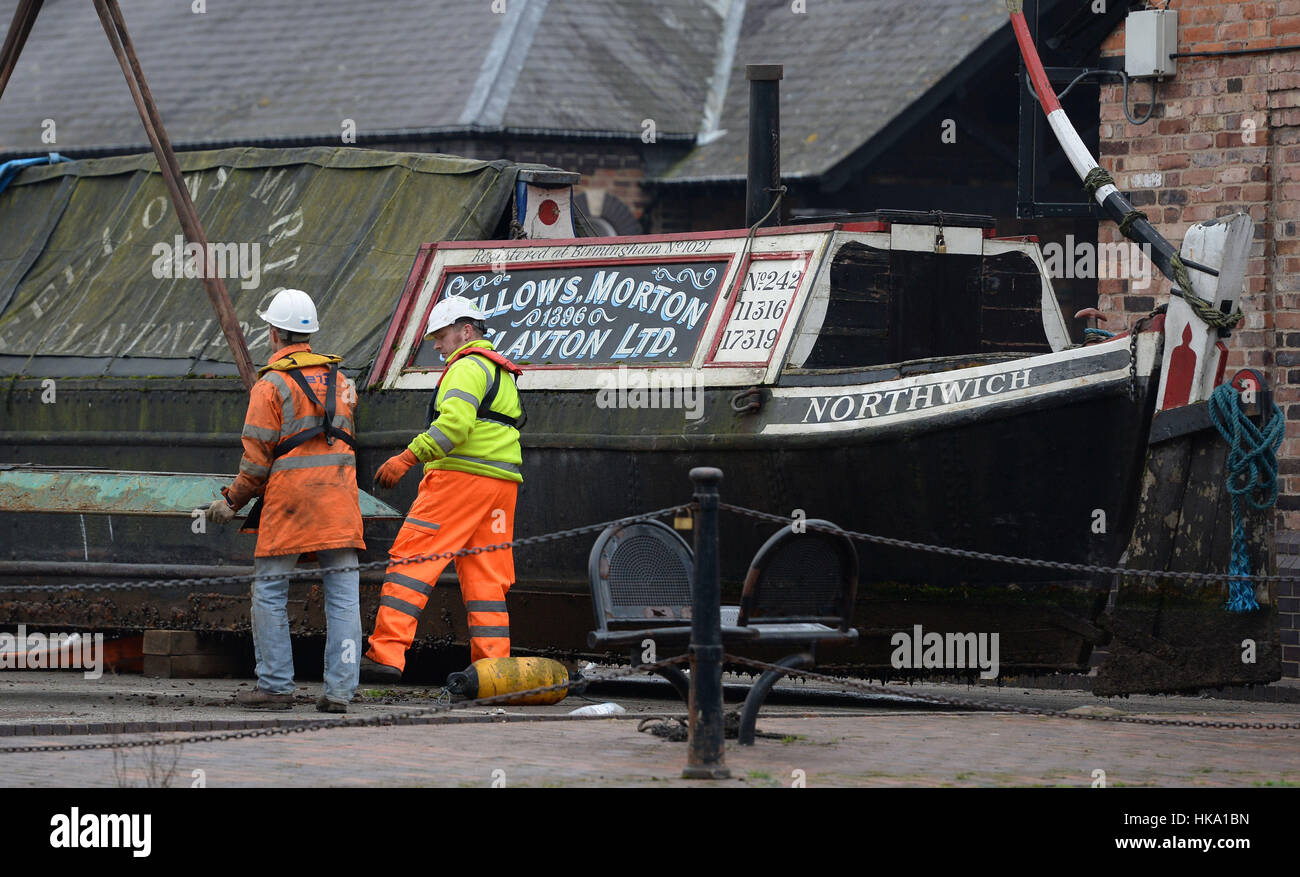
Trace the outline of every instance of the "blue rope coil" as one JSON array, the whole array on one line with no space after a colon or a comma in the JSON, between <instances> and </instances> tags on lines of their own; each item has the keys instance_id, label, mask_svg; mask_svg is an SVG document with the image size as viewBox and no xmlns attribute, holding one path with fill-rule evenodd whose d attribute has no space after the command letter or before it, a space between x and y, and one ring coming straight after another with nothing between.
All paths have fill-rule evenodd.
<instances>
[{"instance_id":1,"label":"blue rope coil","mask_svg":"<svg viewBox=\"0 0 1300 877\"><path fill-rule=\"evenodd\" d=\"M1255 509L1264 510L1273 506L1278 494L1276 453L1284 437L1285 420L1279 407L1273 403L1262 428L1256 426L1241 408L1239 392L1229 381L1216 388L1209 401L1209 412L1212 422L1229 447L1226 485L1231 497L1233 517L1233 541L1229 572L1231 577L1251 574L1242 503L1243 498ZM1230 597L1224 608L1232 612L1248 612L1259 608L1251 583L1233 577L1230 581Z\"/></svg>"},{"instance_id":2,"label":"blue rope coil","mask_svg":"<svg viewBox=\"0 0 1300 877\"><path fill-rule=\"evenodd\" d=\"M1110 331L1098 328L1084 328L1085 342L1091 338L1108 339L1114 337L1115 333Z\"/></svg>"}]
</instances>

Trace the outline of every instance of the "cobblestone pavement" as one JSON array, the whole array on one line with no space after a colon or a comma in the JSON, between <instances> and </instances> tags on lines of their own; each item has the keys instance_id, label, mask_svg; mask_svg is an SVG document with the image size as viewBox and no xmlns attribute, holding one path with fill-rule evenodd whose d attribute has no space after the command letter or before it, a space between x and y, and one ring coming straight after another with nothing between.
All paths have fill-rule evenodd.
<instances>
[{"instance_id":1,"label":"cobblestone pavement","mask_svg":"<svg viewBox=\"0 0 1300 877\"><path fill-rule=\"evenodd\" d=\"M489 710L478 708L466 723L327 730L277 737L113 751L0 754L0 785L17 787L154 785L226 787L295 786L702 786L985 786L1091 786L1103 776L1107 786L1245 786L1300 785L1300 731L1236 731L1120 724L1005 714L924 710L899 699L820 699L806 695L765 707L758 728L776 736L743 748L729 740L726 755L733 779L713 782L680 779L687 746L636 731L637 719L649 714L682 713L680 704L628 686L600 696L629 707L628 718L572 720L561 715L585 702L571 699L551 707L507 708L508 715L485 723ZM84 723L104 716L102 701L131 704L116 708L119 718L193 716L265 719L287 716L234 710L224 703L238 680L149 680L125 676L92 697L69 680L41 680L31 676L0 681L0 727L11 726L0 746L104 741L111 736L13 736L22 725L62 720ZM1300 705L1215 700L1193 697L1140 697L1103 701L1083 692L924 684L912 690L963 697L979 696L1053 709L1102 708L1163 718L1300 722ZM354 704L352 714L409 709L422 690L400 686L383 696ZM291 719L318 718L307 704L315 690L309 685ZM195 702L166 704L167 691L177 691Z\"/></svg>"}]
</instances>

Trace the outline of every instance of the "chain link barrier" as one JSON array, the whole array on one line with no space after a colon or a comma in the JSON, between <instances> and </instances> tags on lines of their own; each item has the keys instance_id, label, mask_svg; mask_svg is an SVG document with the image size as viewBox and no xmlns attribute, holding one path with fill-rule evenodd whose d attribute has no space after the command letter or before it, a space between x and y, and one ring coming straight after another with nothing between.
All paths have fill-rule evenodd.
<instances>
[{"instance_id":1,"label":"chain link barrier","mask_svg":"<svg viewBox=\"0 0 1300 877\"><path fill-rule=\"evenodd\" d=\"M578 689L579 684L572 681L508 694L372 717L297 722L293 725L193 735L181 738L153 738L95 743L13 747L0 747L0 754L132 748L277 736L338 728L385 726L438 714L507 702L521 697L566 688ZM1036 716L1165 726L1265 730L1300 730L1300 723L1259 723L1185 720L1081 714L974 699L933 695L865 683L806 670L795 669L724 653L723 662L763 670L780 670L786 675L844 685L869 693L897 696L943 705ZM1231 578L1260 582L1300 582L1300 575L1239 575L1149 570L1037 559L948 547L864 533L826 525L804 523L807 528L870 543L961 558L1070 572L1200 581L1224 581ZM694 509L692 502L604 522L481 547L325 569L295 570L288 574L292 578L316 578L325 572L370 569L545 543ZM187 586L217 583L252 582L256 575L51 586L0 586L0 592L43 590L121 590ZM688 654L611 672L594 681L608 681L689 661ZM720 510L787 526L792 518L721 502Z\"/></svg>"},{"instance_id":2,"label":"chain link barrier","mask_svg":"<svg viewBox=\"0 0 1300 877\"><path fill-rule=\"evenodd\" d=\"M457 557L530 545L543 544L588 533L600 532L609 527L650 520L670 514L675 514L693 508L693 504L683 504L654 511L595 524L587 525L485 546L479 546L451 552L432 553L408 558L395 558L343 566L296 569L283 575L291 579L318 579L327 573L382 568ZM212 584L234 584L253 581L259 577L255 574L238 575L149 581L143 580L102 583L85 583L65 585L0 585L0 593L61 590L80 591L144 590Z\"/></svg>"},{"instance_id":3,"label":"chain link barrier","mask_svg":"<svg viewBox=\"0 0 1300 877\"><path fill-rule=\"evenodd\" d=\"M1196 720L1162 719L1123 715L1099 715L1038 708L993 701L920 693L909 690L880 686L806 670L789 668L774 664L724 653L722 657L723 662L763 670L776 670L788 675L843 685L869 693L898 696L935 704L968 707L990 712L1008 712L1025 715L1151 725L1239 730L1300 730L1300 722L1277 723L1204 721Z\"/></svg>"},{"instance_id":4,"label":"chain link barrier","mask_svg":"<svg viewBox=\"0 0 1300 877\"><path fill-rule=\"evenodd\" d=\"M1079 573L1090 573L1164 579L1182 579L1195 581L1216 582L1234 580L1261 582L1300 582L1300 574L1284 575L1209 573L1151 570L1037 559L942 546L864 533L831 526L802 522L807 529L839 535L862 541L886 546L969 559ZM791 517L777 515L726 503L719 503L719 509L758 519L788 525L794 521Z\"/></svg>"},{"instance_id":5,"label":"chain link barrier","mask_svg":"<svg viewBox=\"0 0 1300 877\"><path fill-rule=\"evenodd\" d=\"M562 689L569 689L577 693L591 683L610 681L626 676L648 672L672 665L687 663L691 659L687 653L677 656L608 672L597 679L581 679L455 703L439 703L434 706L383 715L343 719L305 720L291 725L192 735L180 738L148 738L91 743L11 747L0 747L0 754L75 751L134 748L164 745L178 745L275 736L341 728L375 727L405 723L410 720L501 703L508 704L515 699Z\"/></svg>"}]
</instances>

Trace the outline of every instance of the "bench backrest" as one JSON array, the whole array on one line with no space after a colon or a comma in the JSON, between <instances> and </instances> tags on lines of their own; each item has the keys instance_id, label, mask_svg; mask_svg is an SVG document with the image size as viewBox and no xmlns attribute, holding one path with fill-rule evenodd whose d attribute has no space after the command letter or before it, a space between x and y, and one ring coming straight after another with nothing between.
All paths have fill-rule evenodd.
<instances>
[{"instance_id":1,"label":"bench backrest","mask_svg":"<svg viewBox=\"0 0 1300 877\"><path fill-rule=\"evenodd\" d=\"M856 596L858 573L858 558L854 544L847 536L809 529L795 533L793 524L783 528L766 541L754 557L743 590L738 624L816 622L848 631ZM808 525L836 526L826 520L807 520Z\"/></svg>"},{"instance_id":2,"label":"bench backrest","mask_svg":"<svg viewBox=\"0 0 1300 877\"><path fill-rule=\"evenodd\" d=\"M624 526L607 528L596 540L588 560L596 625L601 630L632 625L643 627L655 624L679 624L691 618L693 570L693 558L689 546L673 529L658 521L647 521Z\"/></svg>"}]
</instances>

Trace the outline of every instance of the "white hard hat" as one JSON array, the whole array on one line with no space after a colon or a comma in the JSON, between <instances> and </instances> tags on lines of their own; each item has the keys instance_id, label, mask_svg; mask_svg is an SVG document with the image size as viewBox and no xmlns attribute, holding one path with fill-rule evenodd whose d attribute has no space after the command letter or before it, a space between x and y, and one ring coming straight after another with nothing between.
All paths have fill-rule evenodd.
<instances>
[{"instance_id":1,"label":"white hard hat","mask_svg":"<svg viewBox=\"0 0 1300 877\"><path fill-rule=\"evenodd\" d=\"M466 318L477 321L483 321L487 318L473 302L463 297L451 295L445 298L437 303L431 311L425 333L426 337L443 328L452 325L458 320Z\"/></svg>"},{"instance_id":2,"label":"white hard hat","mask_svg":"<svg viewBox=\"0 0 1300 877\"><path fill-rule=\"evenodd\" d=\"M259 317L272 326L287 331L299 333L316 333L319 329L316 308L310 296L302 290L294 289L284 289L277 293L266 310L258 313Z\"/></svg>"}]
</instances>

